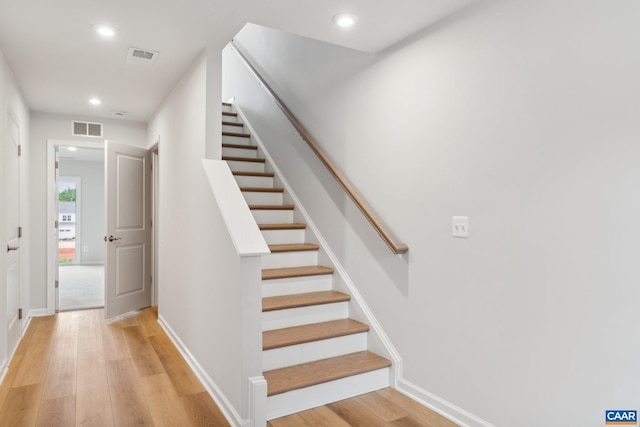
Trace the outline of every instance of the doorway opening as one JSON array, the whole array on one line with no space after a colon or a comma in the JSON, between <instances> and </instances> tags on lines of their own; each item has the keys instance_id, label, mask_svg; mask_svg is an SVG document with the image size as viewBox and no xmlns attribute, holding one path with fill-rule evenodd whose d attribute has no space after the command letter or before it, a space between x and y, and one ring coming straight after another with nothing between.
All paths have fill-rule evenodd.
<instances>
[{"instance_id":1,"label":"doorway opening","mask_svg":"<svg viewBox=\"0 0 640 427\"><path fill-rule=\"evenodd\" d=\"M57 299L56 303L57 311L65 311L104 307L105 288L104 215L104 148L79 147L69 145L57 147L57 176L56 192L58 230L57 255Z\"/></svg>"},{"instance_id":2,"label":"doorway opening","mask_svg":"<svg viewBox=\"0 0 640 427\"><path fill-rule=\"evenodd\" d=\"M75 264L78 262L77 257L77 250L78 234L79 230L76 225L79 223L79 208L81 205L79 198L81 195L80 187L81 177L64 177L60 176L58 182L58 222L59 226L58 239L58 261L60 265L67 264Z\"/></svg>"}]
</instances>

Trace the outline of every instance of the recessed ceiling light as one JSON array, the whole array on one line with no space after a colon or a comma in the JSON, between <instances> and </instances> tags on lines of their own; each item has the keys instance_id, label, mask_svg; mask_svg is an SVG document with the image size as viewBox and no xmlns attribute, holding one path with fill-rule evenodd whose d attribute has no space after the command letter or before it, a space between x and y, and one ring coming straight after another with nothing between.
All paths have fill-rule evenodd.
<instances>
[{"instance_id":1,"label":"recessed ceiling light","mask_svg":"<svg viewBox=\"0 0 640 427\"><path fill-rule=\"evenodd\" d=\"M67 147L65 148L69 151L77 151L77 147Z\"/></svg>"},{"instance_id":2,"label":"recessed ceiling light","mask_svg":"<svg viewBox=\"0 0 640 427\"><path fill-rule=\"evenodd\" d=\"M96 33L105 38L111 38L115 36L116 34L116 30L112 27L105 25L98 25L94 27Z\"/></svg>"},{"instance_id":3,"label":"recessed ceiling light","mask_svg":"<svg viewBox=\"0 0 640 427\"><path fill-rule=\"evenodd\" d=\"M101 104L103 102L98 98L91 98L90 100L89 98L89 103L96 106Z\"/></svg>"},{"instance_id":4,"label":"recessed ceiling light","mask_svg":"<svg viewBox=\"0 0 640 427\"><path fill-rule=\"evenodd\" d=\"M333 16L333 22L338 26L342 28L349 28L355 25L358 20L357 15L350 13L341 13Z\"/></svg>"}]
</instances>

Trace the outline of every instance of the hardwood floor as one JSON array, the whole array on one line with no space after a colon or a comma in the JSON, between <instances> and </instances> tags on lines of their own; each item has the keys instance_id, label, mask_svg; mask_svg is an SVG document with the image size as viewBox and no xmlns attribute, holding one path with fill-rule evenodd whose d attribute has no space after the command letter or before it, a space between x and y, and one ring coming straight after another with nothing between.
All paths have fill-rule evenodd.
<instances>
[{"instance_id":1,"label":"hardwood floor","mask_svg":"<svg viewBox=\"0 0 640 427\"><path fill-rule=\"evenodd\" d=\"M151 308L114 322L104 322L102 309L60 313L54 316L34 318L18 348L4 380L0 386L0 426L120 426L137 425L160 426L230 426L212 399L158 324L156 309Z\"/></svg>"},{"instance_id":2,"label":"hardwood floor","mask_svg":"<svg viewBox=\"0 0 640 427\"><path fill-rule=\"evenodd\" d=\"M394 390L387 388L381 390L281 418L267 422L268 427L456 427L457 425L425 407Z\"/></svg>"},{"instance_id":3,"label":"hardwood floor","mask_svg":"<svg viewBox=\"0 0 640 427\"><path fill-rule=\"evenodd\" d=\"M18 348L0 388L0 426L22 427L41 426L83 426L98 427L139 425L192 427L202 426L225 427L230 425L157 322L157 308L150 308L114 322L104 322L103 309L60 313L54 316L33 318L29 327ZM433 427L454 427L453 423L393 390L386 389L270 421L267 427L352 427L356 426Z\"/></svg>"}]
</instances>

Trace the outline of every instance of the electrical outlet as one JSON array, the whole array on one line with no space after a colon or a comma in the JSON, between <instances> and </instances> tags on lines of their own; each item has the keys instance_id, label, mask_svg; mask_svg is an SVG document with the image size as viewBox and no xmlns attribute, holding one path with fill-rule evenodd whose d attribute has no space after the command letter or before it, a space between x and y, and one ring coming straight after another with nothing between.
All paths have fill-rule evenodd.
<instances>
[{"instance_id":1,"label":"electrical outlet","mask_svg":"<svg viewBox=\"0 0 640 427\"><path fill-rule=\"evenodd\" d=\"M469 238L469 220L468 216L452 216L452 236L459 238Z\"/></svg>"}]
</instances>

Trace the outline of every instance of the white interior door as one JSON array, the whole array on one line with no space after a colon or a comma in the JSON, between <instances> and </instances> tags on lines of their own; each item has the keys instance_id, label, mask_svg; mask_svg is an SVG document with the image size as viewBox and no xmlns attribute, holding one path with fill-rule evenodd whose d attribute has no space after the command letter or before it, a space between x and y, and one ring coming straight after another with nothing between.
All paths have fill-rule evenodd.
<instances>
[{"instance_id":1,"label":"white interior door","mask_svg":"<svg viewBox=\"0 0 640 427\"><path fill-rule=\"evenodd\" d=\"M19 137L20 133L19 126L9 114L7 122L8 126L5 141L4 170L4 195L5 217L6 255L6 308L8 329L7 334L7 347L10 355L14 351L20 339L22 325L20 303L20 234L19 229L20 207L20 196Z\"/></svg>"},{"instance_id":2,"label":"white interior door","mask_svg":"<svg viewBox=\"0 0 640 427\"><path fill-rule=\"evenodd\" d=\"M105 318L109 318L147 307L151 305L151 163L150 151L116 143L106 142L106 149L106 245L106 278Z\"/></svg>"}]
</instances>

